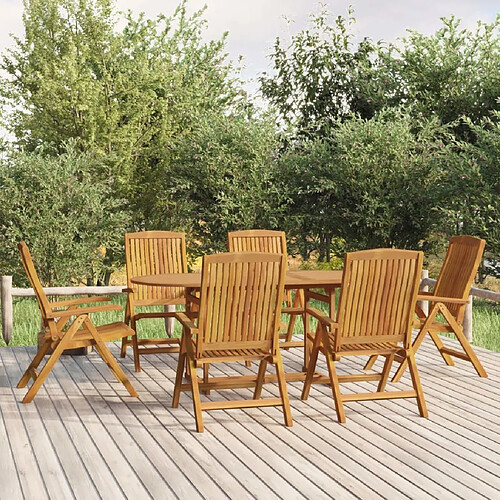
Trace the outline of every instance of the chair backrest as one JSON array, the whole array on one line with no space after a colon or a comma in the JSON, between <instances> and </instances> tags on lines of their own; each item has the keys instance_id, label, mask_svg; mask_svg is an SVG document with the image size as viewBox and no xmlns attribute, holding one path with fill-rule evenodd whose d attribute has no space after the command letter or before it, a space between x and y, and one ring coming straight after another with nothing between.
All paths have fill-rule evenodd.
<instances>
[{"instance_id":1,"label":"chair backrest","mask_svg":"<svg viewBox=\"0 0 500 500\"><path fill-rule=\"evenodd\" d=\"M339 327L335 342L335 350L339 351L342 345L351 344L364 344L378 342L403 342L405 347L410 347L412 321L415 310L424 253L417 251L390 249L376 249L350 253L346 254L344 265L342 286L339 302L337 320Z\"/></svg>"},{"instance_id":2,"label":"chair backrest","mask_svg":"<svg viewBox=\"0 0 500 500\"><path fill-rule=\"evenodd\" d=\"M262 230L246 230L241 231L228 232L228 248L229 252L255 252L276 253L280 253L287 256L286 237L284 231Z\"/></svg>"},{"instance_id":3,"label":"chair backrest","mask_svg":"<svg viewBox=\"0 0 500 500\"><path fill-rule=\"evenodd\" d=\"M34 266L30 251L24 240L17 244L23 266L33 289L38 303L45 326L47 326L47 314L52 311L49 302L41 284Z\"/></svg>"},{"instance_id":4,"label":"chair backrest","mask_svg":"<svg viewBox=\"0 0 500 500\"><path fill-rule=\"evenodd\" d=\"M434 288L434 295L441 297L448 297L464 299L468 297L472 284L480 263L485 246L485 240L470 236L455 236L450 239L449 245L442 268ZM452 315L461 323L465 312L465 305L447 303L447 306Z\"/></svg>"},{"instance_id":5,"label":"chair backrest","mask_svg":"<svg viewBox=\"0 0 500 500\"><path fill-rule=\"evenodd\" d=\"M279 254L240 252L242 253L227 253L205 256L203 260L200 304L198 324L199 332L197 336L196 355L201 358L204 350L233 349L263 349L274 352L278 347L278 334L286 268L285 255Z\"/></svg>"},{"instance_id":6,"label":"chair backrest","mask_svg":"<svg viewBox=\"0 0 500 500\"><path fill-rule=\"evenodd\" d=\"M165 231L145 231L134 233L126 233L125 238L126 270L127 276L127 287L134 289L135 305L160 305L170 300L185 296L183 288L157 287L133 284L130 279L138 276L171 273L187 273L186 249L184 233Z\"/></svg>"}]
</instances>

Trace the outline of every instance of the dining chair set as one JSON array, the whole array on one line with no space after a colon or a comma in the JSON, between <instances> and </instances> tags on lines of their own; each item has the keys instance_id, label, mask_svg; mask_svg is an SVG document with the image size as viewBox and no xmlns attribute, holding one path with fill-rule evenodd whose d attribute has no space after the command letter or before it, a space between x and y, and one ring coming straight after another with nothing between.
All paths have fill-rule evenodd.
<instances>
[{"instance_id":1,"label":"dining chair set","mask_svg":"<svg viewBox=\"0 0 500 500\"><path fill-rule=\"evenodd\" d=\"M303 380L302 400L308 399L312 383L329 384L332 390L338 422L346 422L345 402L399 398L415 398L421 417L428 414L414 354L428 333L446 363L453 366L452 356L471 362L480 377L487 377L486 373L464 334L462 325L469 292L484 251L485 241L469 236L452 237L434 292L419 292L423 252L394 249L376 249L347 253L345 259L336 314L327 314L311 306L302 288L292 294L285 284L288 269L285 232L254 230L228 233L228 252L203 257L200 283L195 290L169 286L151 286L137 283L142 276L187 273L185 234L166 231L150 231L127 234L125 238L127 297L124 321L95 327L89 313L121 309L104 297L49 302L38 279L28 248L22 241L19 245L21 259L38 301L45 331L44 341L17 386L24 388L32 377L33 382L22 402L28 403L32 400L64 350L92 345L131 396L139 396L106 345L107 341L122 339L121 356L125 358L128 345L133 348L135 371L141 371L140 357L148 354L179 353L172 403L177 408L182 391L191 392L197 432L204 431L202 412L208 410L276 406L282 407L285 425L293 425L286 380ZM303 318L305 335L304 343L305 365L302 374L285 373L281 351L291 345L296 316ZM149 318L175 318L182 326L182 338L137 338L137 321ZM258 363L257 374L230 376L211 376L211 365L228 362ZM360 374L337 374L337 366L343 357L360 355L370 357ZM213 390L244 388L252 388L251 398L233 400L203 400ZM398 382L408 367L412 390L386 390L393 362L399 363L391 382ZM341 393L340 383L378 381L375 392ZM453 349L444 345L439 335L442 331L454 335L462 349ZM264 383L274 381L278 384L278 396L262 396ZM327 376L316 372L319 353L325 358ZM385 358L380 373L371 371L378 356ZM310 318L316 318L315 332L305 327ZM276 375L266 374L268 364L275 365ZM39 373L38 367L48 352L52 353ZM289 317L288 325L281 320L283 312ZM422 300L429 303L428 313L421 305ZM151 311L151 306L161 306L163 310ZM419 331L412 342L413 329Z\"/></svg>"}]
</instances>

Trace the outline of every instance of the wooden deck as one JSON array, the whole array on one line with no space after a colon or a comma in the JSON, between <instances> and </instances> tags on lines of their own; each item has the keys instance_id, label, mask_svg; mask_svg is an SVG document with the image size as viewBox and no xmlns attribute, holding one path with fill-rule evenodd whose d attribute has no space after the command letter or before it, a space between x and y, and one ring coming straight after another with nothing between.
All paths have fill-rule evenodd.
<instances>
[{"instance_id":1,"label":"wooden deck","mask_svg":"<svg viewBox=\"0 0 500 500\"><path fill-rule=\"evenodd\" d=\"M446 367L430 342L425 342L417 355L430 419L419 418L414 400L399 400L346 404L347 424L338 424L335 419L331 394L327 386L313 386L308 402L300 401L301 383L288 383L294 421L292 429L284 427L281 411L276 408L205 412L205 434L196 434L190 395L183 393L179 409L171 409L171 403L176 355L161 355L142 358L143 371L135 375L131 356L121 361L141 397L138 401L130 397L95 353L85 357L66 357L58 364L32 404L20 404L25 390L14 389L22 370L34 354L34 348L0 348L0 499L34 498L38 499L103 498L109 499L176 498L274 498L451 499L500 498L500 354L476 349L490 378L479 379L469 364L457 359L456 367ZM301 350L284 351L285 371L299 370L301 364ZM361 368L361 361L346 360L344 367ZM277 395L277 385L266 385L265 390ZM244 366L234 365L227 370L247 371ZM410 385L406 375L399 385ZM240 389L246 395L250 389Z\"/></svg>"}]
</instances>

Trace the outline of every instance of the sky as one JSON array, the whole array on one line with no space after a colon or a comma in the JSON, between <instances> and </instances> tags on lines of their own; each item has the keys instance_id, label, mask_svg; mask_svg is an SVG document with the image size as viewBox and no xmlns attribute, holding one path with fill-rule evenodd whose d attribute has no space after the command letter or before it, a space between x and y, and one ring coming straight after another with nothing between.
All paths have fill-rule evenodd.
<instances>
[{"instance_id":1,"label":"sky","mask_svg":"<svg viewBox=\"0 0 500 500\"><path fill-rule=\"evenodd\" d=\"M242 75L244 79L256 78L260 73L269 69L268 55L277 36L285 40L290 39L290 35L305 27L310 13L319 9L319 2L307 0L188 0L188 8L193 11L207 5L206 17L208 21L207 38L219 38L225 30L229 32L227 48L232 59L243 56L244 70ZM408 28L430 35L441 26L440 17L453 15L463 20L463 26L471 28L480 20L492 23L500 9L500 0L322 0L323 4L335 15L346 15L348 6L353 5L356 21L354 32L360 39L366 36L376 40L382 39L390 43L405 35ZM0 54L11 44L10 32L21 37L23 33L22 16L23 0L0 0ZM160 13L171 15L179 0L116 0L117 10L131 10L136 14L142 11L150 18ZM291 20L291 25L285 21L285 17Z\"/></svg>"}]
</instances>

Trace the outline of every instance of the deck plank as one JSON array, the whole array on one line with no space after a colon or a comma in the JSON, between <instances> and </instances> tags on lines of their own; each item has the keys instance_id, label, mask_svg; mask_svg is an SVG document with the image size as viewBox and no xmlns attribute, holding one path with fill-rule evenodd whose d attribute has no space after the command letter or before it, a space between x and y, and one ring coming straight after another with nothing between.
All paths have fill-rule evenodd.
<instances>
[{"instance_id":1,"label":"deck plank","mask_svg":"<svg viewBox=\"0 0 500 500\"><path fill-rule=\"evenodd\" d=\"M168 354L143 357L143 371L135 374L131 355L120 361L141 399L131 398L95 352L85 357L62 357L31 405L20 404L26 390L14 389L18 378L36 351L33 347L0 348L0 478L0 498L199 498L340 498L491 499L500 497L500 353L476 349L490 377L481 380L470 364L458 359L455 366L448 368L428 338L416 355L430 417L420 418L414 400L363 401L346 404L347 424L337 424L330 387L313 385L307 402L300 401L301 382L288 383L294 427L284 427L281 409L272 407L205 412L205 434L196 434L190 393L182 393L179 408L171 409L171 403L177 356ZM211 374L257 373L256 363L249 369L241 364L212 366ZM302 361L300 348L282 352L286 371L301 369ZM339 366L340 374L361 370L363 360L351 358ZM224 400L235 392L248 398L251 389L211 393L211 400ZM277 384L265 384L263 396L277 397ZM349 383L346 392L373 387L373 383ZM396 389L410 387L406 373ZM119 354L118 344L109 344L115 357ZM326 368L320 357L319 369ZM444 342L456 346L452 339Z\"/></svg>"}]
</instances>

